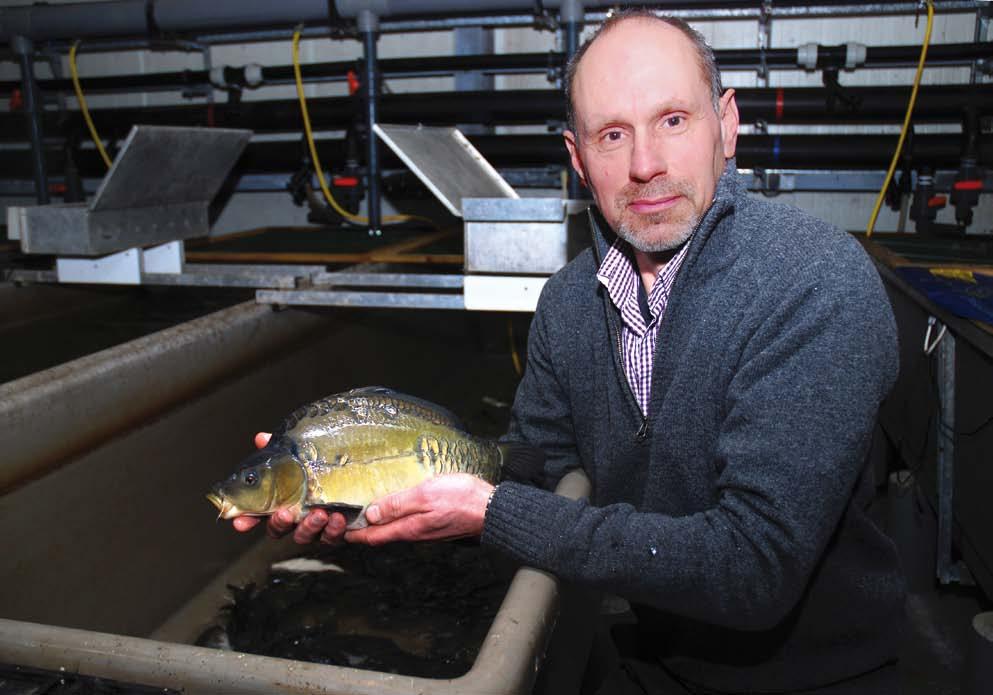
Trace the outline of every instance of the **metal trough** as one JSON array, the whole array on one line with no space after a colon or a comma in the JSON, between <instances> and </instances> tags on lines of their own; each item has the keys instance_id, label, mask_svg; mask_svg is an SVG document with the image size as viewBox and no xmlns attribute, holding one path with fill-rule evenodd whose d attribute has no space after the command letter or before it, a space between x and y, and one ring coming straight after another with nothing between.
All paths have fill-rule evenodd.
<instances>
[{"instance_id":1,"label":"metal trough","mask_svg":"<svg viewBox=\"0 0 993 695\"><path fill-rule=\"evenodd\" d=\"M448 680L426 679L285 660L104 633L0 619L0 657L7 662L58 671L66 671L175 689L188 693L232 693L268 695L275 693L307 693L337 695L478 693L498 695L530 692L558 614L558 581L547 573L523 567L515 576L472 669L464 677ZM576 499L588 493L589 483L583 474L574 471L562 480L557 492Z\"/></svg>"},{"instance_id":2,"label":"metal trough","mask_svg":"<svg viewBox=\"0 0 993 695\"><path fill-rule=\"evenodd\" d=\"M215 524L202 494L208 481L220 478L250 445L250 434L303 401L362 383L385 383L420 393L459 361L475 371L486 369L470 330L477 319L462 314L465 325L453 326L450 312L437 312L438 328L425 331L423 314L409 320L394 313L328 312L326 316L239 307L2 386L7 411L0 407L0 430L14 442L31 436L49 444L33 453L25 441L17 464L5 462L7 491L0 499L0 558L0 662L198 693L530 693L557 620L561 597L555 578L527 567L517 572L471 670L455 680L426 679L188 646L205 617L221 605L225 584L251 580L278 558L297 551L292 543L263 540L251 547L252 538L232 532L228 524ZM576 472L563 479L557 492L575 498L588 494L588 479ZM45 438L45 406L53 411L53 437ZM455 372L453 389L468 382L468 372ZM148 403L147 389L162 389L162 398ZM182 373L191 373L196 383L180 383Z\"/></svg>"}]
</instances>

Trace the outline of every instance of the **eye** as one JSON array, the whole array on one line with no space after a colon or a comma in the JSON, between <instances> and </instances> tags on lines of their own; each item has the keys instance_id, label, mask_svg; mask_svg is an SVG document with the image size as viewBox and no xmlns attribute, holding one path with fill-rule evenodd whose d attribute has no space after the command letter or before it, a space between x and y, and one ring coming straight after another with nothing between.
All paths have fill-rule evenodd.
<instances>
[{"instance_id":1,"label":"eye","mask_svg":"<svg viewBox=\"0 0 993 695\"><path fill-rule=\"evenodd\" d=\"M684 120L684 116L676 115L675 116L671 116L665 119L665 125L671 128L675 128L683 124Z\"/></svg>"},{"instance_id":2,"label":"eye","mask_svg":"<svg viewBox=\"0 0 993 695\"><path fill-rule=\"evenodd\" d=\"M259 477L256 471L246 471L242 477L245 484L249 486L254 486L258 483Z\"/></svg>"}]
</instances>

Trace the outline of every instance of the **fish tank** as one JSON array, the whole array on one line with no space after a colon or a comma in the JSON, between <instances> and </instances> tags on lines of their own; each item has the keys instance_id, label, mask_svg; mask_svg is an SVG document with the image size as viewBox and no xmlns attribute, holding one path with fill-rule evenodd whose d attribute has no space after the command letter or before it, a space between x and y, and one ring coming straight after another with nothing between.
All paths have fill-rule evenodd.
<instances>
[{"instance_id":1,"label":"fish tank","mask_svg":"<svg viewBox=\"0 0 993 695\"><path fill-rule=\"evenodd\" d=\"M5 534L0 542L0 661L21 676L38 672L70 683L114 683L116 690L82 689L77 692L144 692L141 688L188 693L507 693L576 691L592 633L589 618L598 605L586 600L570 604L567 589L545 572L521 568L469 541L375 547L306 547L267 538L261 528L242 535L220 520L203 495L252 451L254 432L272 430L299 405L359 386L385 386L434 402L456 413L475 436L496 437L505 430L525 348L529 315L433 311L274 310L246 302L0 385L0 401L18 404L19 422L10 461L0 511ZM559 492L576 498L588 493L588 480L572 473L561 482Z\"/></svg>"}]
</instances>

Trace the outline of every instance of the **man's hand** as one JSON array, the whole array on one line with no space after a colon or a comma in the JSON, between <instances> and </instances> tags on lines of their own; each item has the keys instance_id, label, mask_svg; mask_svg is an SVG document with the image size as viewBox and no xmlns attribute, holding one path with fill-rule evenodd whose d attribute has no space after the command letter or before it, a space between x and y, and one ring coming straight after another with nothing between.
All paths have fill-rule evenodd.
<instances>
[{"instance_id":1,"label":"man's hand","mask_svg":"<svg viewBox=\"0 0 993 695\"><path fill-rule=\"evenodd\" d=\"M300 544L309 544L319 539L322 543L333 544L341 544L346 524L344 516L339 513L329 514L323 510L313 510L298 524L296 520L296 509L283 507L268 517L267 534L273 538L280 538L292 532L294 541ZM259 524L263 517L240 516L234 519L232 523L235 529L241 532L247 532ZM256 434L254 442L257 448L265 448L271 437L271 433L261 432Z\"/></svg>"},{"instance_id":2,"label":"man's hand","mask_svg":"<svg viewBox=\"0 0 993 695\"><path fill-rule=\"evenodd\" d=\"M487 505L494 486L469 474L450 474L432 478L413 488L389 495L371 504L365 512L370 527L345 533L345 541L374 545L397 541L443 540L481 535Z\"/></svg>"}]
</instances>

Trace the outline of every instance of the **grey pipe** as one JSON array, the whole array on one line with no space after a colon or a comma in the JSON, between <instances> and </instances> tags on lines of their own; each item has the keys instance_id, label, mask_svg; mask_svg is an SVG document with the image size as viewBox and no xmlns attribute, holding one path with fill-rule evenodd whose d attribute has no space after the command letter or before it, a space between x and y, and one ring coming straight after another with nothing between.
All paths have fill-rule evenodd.
<instances>
[{"instance_id":1,"label":"grey pipe","mask_svg":"<svg viewBox=\"0 0 993 695\"><path fill-rule=\"evenodd\" d=\"M330 13L327 0L282 0L276 4L268 0L215 0L209 3L198 0L173 0L148 3L144 0L110 0L59 5L33 5L0 10L0 41L7 41L17 34L39 41L46 40L145 35L258 28L273 25L293 25L303 22L327 22Z\"/></svg>"},{"instance_id":2,"label":"grey pipe","mask_svg":"<svg viewBox=\"0 0 993 695\"><path fill-rule=\"evenodd\" d=\"M231 35L254 28L277 25L291 27L301 22L322 23L328 20L330 3L326 0L289 0L277 3L266 0L168 0L105 0L54 5L37 4L0 9L0 44L20 35L38 41L108 37L155 36L162 32L196 33L213 29L221 35ZM530 13L535 8L532 0L335 0L334 6L341 17L355 18L362 9L385 7L389 12L376 12L381 16L415 16L419 14L514 12ZM811 2L804 5L773 6L772 16L911 14L918 10L917 2L868 3L847 5ZM382 31L414 31L476 25L499 26L501 22L484 17L468 18L463 25L446 20L426 20L385 22ZM940 0L935 4L938 12L975 12L975 0ZM708 18L729 17L751 18L757 16L756 8L731 7L699 15ZM605 8L626 3L596 0L584 3L589 7ZM686 17L699 16L698 8L672 10L674 14ZM547 9L559 9L565 0L544 0ZM257 40L243 34L238 41ZM824 12L810 12L813 7L822 7ZM601 13L592 16L597 22L603 18ZM210 41L221 40L214 35ZM256 39L266 40L267 34Z\"/></svg>"},{"instance_id":3,"label":"grey pipe","mask_svg":"<svg viewBox=\"0 0 993 695\"><path fill-rule=\"evenodd\" d=\"M72 457L198 393L212 383L237 373L274 351L299 341L326 323L319 317L295 311L274 312L271 307L247 302L35 374L0 385L0 441L4 442L3 464L0 468L0 494L41 476Z\"/></svg>"},{"instance_id":4,"label":"grey pipe","mask_svg":"<svg viewBox=\"0 0 993 695\"><path fill-rule=\"evenodd\" d=\"M142 0L107 0L99 2L72 3L55 5L27 5L0 10L0 42L11 40L12 36L20 35L38 41L108 36L144 35L150 33L146 17L146 3Z\"/></svg>"},{"instance_id":5,"label":"grey pipe","mask_svg":"<svg viewBox=\"0 0 993 695\"><path fill-rule=\"evenodd\" d=\"M381 232L380 167L379 146L378 139L373 129L378 120L379 77L377 59L378 25L378 15L369 10L362 10L358 17L358 26L362 35L364 55L364 77L367 137L367 189L368 226L370 235L379 236Z\"/></svg>"},{"instance_id":6,"label":"grey pipe","mask_svg":"<svg viewBox=\"0 0 993 695\"><path fill-rule=\"evenodd\" d=\"M189 695L208 694L272 695L276 693L339 695L456 695L468 692L477 695L522 695L530 693L558 612L559 588L554 576L529 567L517 571L471 670L459 679L445 680L412 677L294 661L81 630L0 619L0 653L8 663L57 671L61 668L88 675L181 690ZM590 482L580 470L565 475L555 492L575 500L589 494Z\"/></svg>"},{"instance_id":7,"label":"grey pipe","mask_svg":"<svg viewBox=\"0 0 993 695\"><path fill-rule=\"evenodd\" d=\"M565 61L567 66L579 49L579 37L583 28L584 16L584 8L582 0L564 0L560 9L560 18L564 27L565 37ZM567 169L567 195L569 199L573 200L581 198L580 180L577 173L570 165ZM568 75L562 74L563 87Z\"/></svg>"},{"instance_id":8,"label":"grey pipe","mask_svg":"<svg viewBox=\"0 0 993 695\"><path fill-rule=\"evenodd\" d=\"M208 2L201 0L169 0L165 2L161 1L154 2L154 14L157 27L164 32L181 32L222 30L240 27L262 27L275 24L294 25L301 23L327 23L329 18L329 3L325 0L280 0L276 2L269 0L212 0Z\"/></svg>"},{"instance_id":9,"label":"grey pipe","mask_svg":"<svg viewBox=\"0 0 993 695\"><path fill-rule=\"evenodd\" d=\"M30 5L0 10L0 42L6 42L19 35L38 41L68 39L214 31L231 31L278 25L292 26L301 23L326 23L329 18L329 0L285 0L275 3L270 0L176 0L147 2L143 0L106 0L60 5ZM429 1L425 0L337 0L334 4L342 17L355 18L365 10L379 16L390 14L407 15L476 12L489 10L530 10L534 6L532 0ZM545 4L556 9L562 0L547 0ZM606 7L616 3L599 1L590 4Z\"/></svg>"},{"instance_id":10,"label":"grey pipe","mask_svg":"<svg viewBox=\"0 0 993 695\"><path fill-rule=\"evenodd\" d=\"M32 151L32 162L36 199L39 204L47 204L49 200L48 186L45 162L42 120L42 101L34 73L33 42L22 36L15 36L11 42L11 46L19 60L21 72L24 98L24 110L27 121Z\"/></svg>"}]
</instances>

